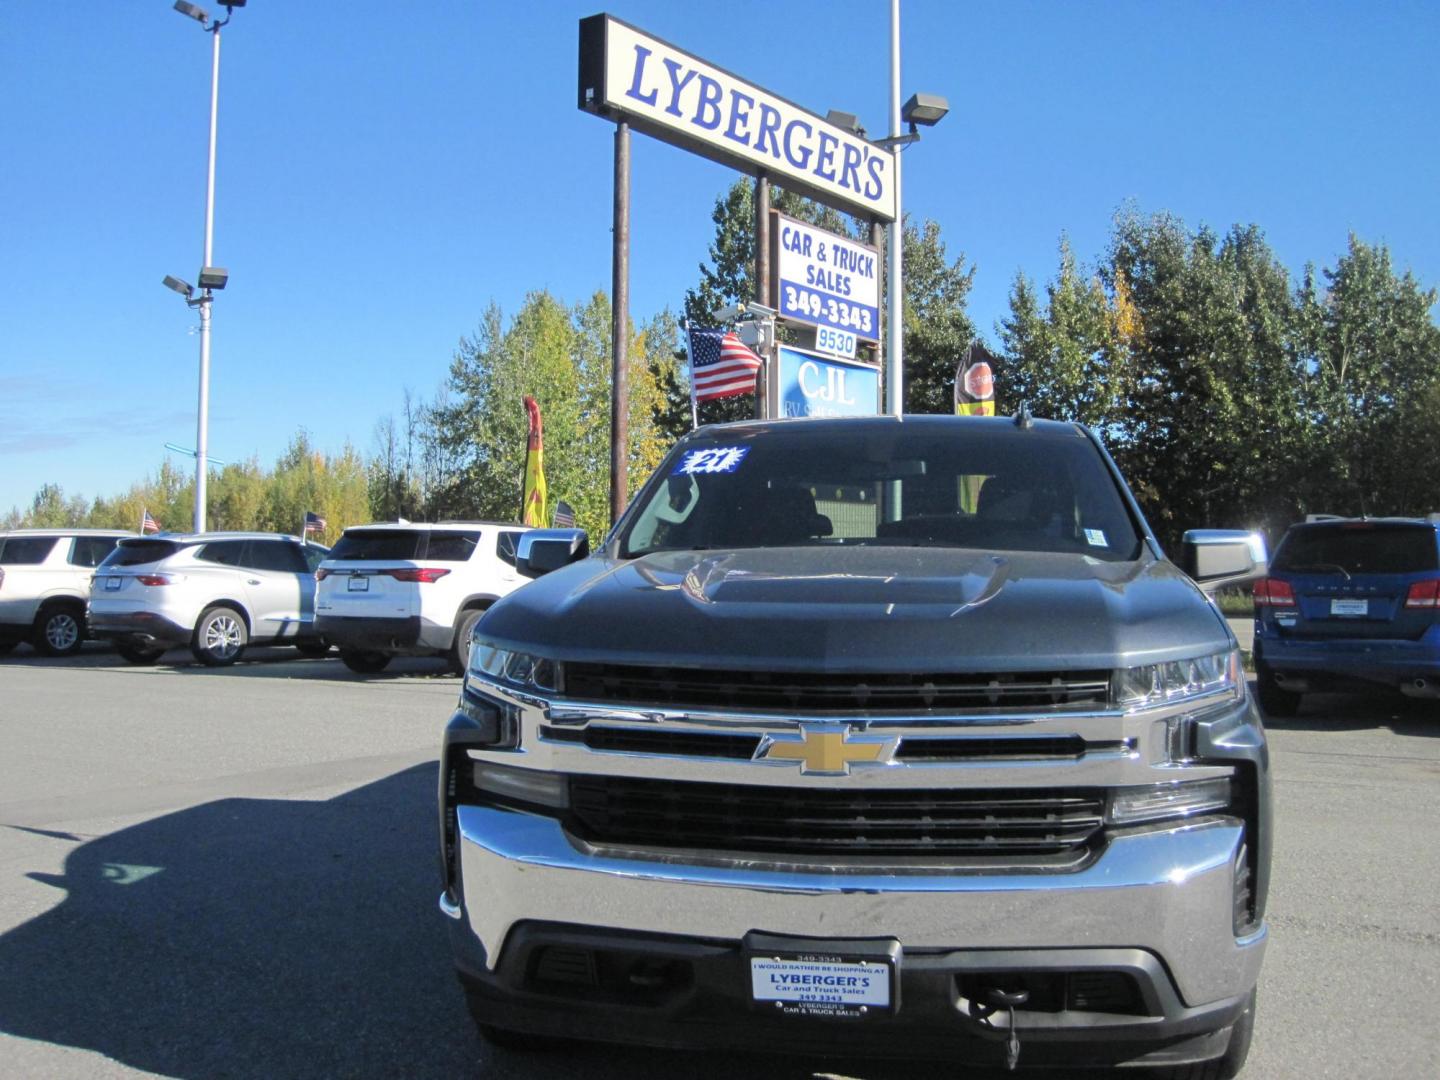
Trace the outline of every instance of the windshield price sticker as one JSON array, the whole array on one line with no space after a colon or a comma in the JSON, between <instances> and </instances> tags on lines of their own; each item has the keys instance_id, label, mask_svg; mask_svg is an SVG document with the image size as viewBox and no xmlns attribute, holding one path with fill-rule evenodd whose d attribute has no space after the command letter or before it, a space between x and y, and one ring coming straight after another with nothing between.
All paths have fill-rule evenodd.
<instances>
[{"instance_id":1,"label":"windshield price sticker","mask_svg":"<svg viewBox=\"0 0 1440 1080\"><path fill-rule=\"evenodd\" d=\"M818 351L845 358L854 358L856 354L857 338L855 334L822 326L817 328L816 337L816 347Z\"/></svg>"},{"instance_id":2,"label":"windshield price sticker","mask_svg":"<svg viewBox=\"0 0 1440 1080\"><path fill-rule=\"evenodd\" d=\"M747 446L729 446L687 451L673 471L671 475L684 475L734 473L751 448Z\"/></svg>"},{"instance_id":3,"label":"windshield price sticker","mask_svg":"<svg viewBox=\"0 0 1440 1080\"><path fill-rule=\"evenodd\" d=\"M751 958L752 996L756 1002L775 1002L786 1012L802 1015L860 1015L871 1011L888 1009L890 1005L890 967L885 962L840 962L755 956Z\"/></svg>"}]
</instances>

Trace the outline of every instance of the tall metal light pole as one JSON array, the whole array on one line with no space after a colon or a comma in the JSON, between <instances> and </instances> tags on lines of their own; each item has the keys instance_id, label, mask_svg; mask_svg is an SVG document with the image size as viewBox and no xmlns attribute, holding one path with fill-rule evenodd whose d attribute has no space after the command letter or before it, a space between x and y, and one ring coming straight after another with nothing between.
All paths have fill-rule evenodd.
<instances>
[{"instance_id":1,"label":"tall metal light pole","mask_svg":"<svg viewBox=\"0 0 1440 1080\"><path fill-rule=\"evenodd\" d=\"M199 279L201 294L193 303L199 310L200 362L197 419L195 494L193 526L195 532L204 532L206 524L208 424L211 311L214 289L224 287L228 274L212 264L215 179L221 28L229 22L235 7L244 6L245 0L231 0L226 5L226 18L213 21L205 10L185 0L176 0L174 7L180 13L199 22L204 30L212 36L212 67L203 261Z\"/></svg>"},{"instance_id":2,"label":"tall metal light pole","mask_svg":"<svg viewBox=\"0 0 1440 1080\"><path fill-rule=\"evenodd\" d=\"M912 95L902 107L900 103L900 65L899 0L891 0L891 64L890 135L875 142L894 152L895 221L886 228L887 251L886 256L888 301L886 307L887 333L885 381L887 413L900 417L904 412L903 335L903 275L902 271L903 219L900 150L919 140L918 125L933 126L948 113L948 102L939 95L920 93ZM902 123L908 127L908 132L901 133Z\"/></svg>"},{"instance_id":3,"label":"tall metal light pole","mask_svg":"<svg viewBox=\"0 0 1440 1080\"><path fill-rule=\"evenodd\" d=\"M887 330L886 412L896 416L902 415L904 410L903 343L903 278L902 269L903 223L901 169L901 155L897 149L894 156L895 221L887 230L888 307ZM890 139L901 138L900 57L900 0L891 0L890 83Z\"/></svg>"}]
</instances>

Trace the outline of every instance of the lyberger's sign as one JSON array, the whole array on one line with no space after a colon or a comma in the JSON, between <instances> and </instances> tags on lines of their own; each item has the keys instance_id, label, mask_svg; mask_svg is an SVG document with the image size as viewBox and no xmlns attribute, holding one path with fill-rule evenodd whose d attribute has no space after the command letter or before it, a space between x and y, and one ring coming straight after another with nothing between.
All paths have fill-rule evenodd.
<instances>
[{"instance_id":1,"label":"lyberger's sign","mask_svg":"<svg viewBox=\"0 0 1440 1080\"><path fill-rule=\"evenodd\" d=\"M580 21L579 106L612 119L623 119L647 133L751 174L764 170L782 179L784 185L851 213L893 222L895 205L893 154L795 105L671 45L607 15L596 15Z\"/></svg>"}]
</instances>

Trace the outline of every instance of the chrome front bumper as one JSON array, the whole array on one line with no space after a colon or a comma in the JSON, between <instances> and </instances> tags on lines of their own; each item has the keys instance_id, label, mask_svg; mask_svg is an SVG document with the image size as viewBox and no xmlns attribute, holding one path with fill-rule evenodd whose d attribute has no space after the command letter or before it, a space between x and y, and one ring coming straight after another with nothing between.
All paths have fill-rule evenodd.
<instances>
[{"instance_id":1,"label":"chrome front bumper","mask_svg":"<svg viewBox=\"0 0 1440 1080\"><path fill-rule=\"evenodd\" d=\"M757 864L702 865L610 857L586 850L551 818L485 806L459 806L459 888L468 903L447 895L442 901L462 965L494 972L513 928L521 922L549 922L739 942L752 930L784 935L836 938L894 937L905 950L1120 948L1145 950L1165 964L1185 1005L1195 1006L1247 994L1258 978L1266 939L1266 929L1237 940L1232 927L1233 866L1245 833L1241 823L1228 817L1112 836L1100 858L1081 871L1059 874L922 874L777 871Z\"/></svg>"}]
</instances>

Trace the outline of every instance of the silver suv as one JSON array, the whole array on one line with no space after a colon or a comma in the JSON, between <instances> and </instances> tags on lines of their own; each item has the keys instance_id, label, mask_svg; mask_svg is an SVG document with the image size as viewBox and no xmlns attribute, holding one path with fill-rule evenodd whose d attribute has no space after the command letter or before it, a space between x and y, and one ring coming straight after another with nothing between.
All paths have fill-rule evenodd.
<instances>
[{"instance_id":1,"label":"silver suv","mask_svg":"<svg viewBox=\"0 0 1440 1080\"><path fill-rule=\"evenodd\" d=\"M494 602L528 580L516 571L516 546L524 526L492 522L376 523L347 529L317 572L316 633L339 648L343 662L356 673L378 673L397 655L436 655L446 657L455 672L463 672L468 657L471 631L483 612Z\"/></svg>"},{"instance_id":2,"label":"silver suv","mask_svg":"<svg viewBox=\"0 0 1440 1080\"><path fill-rule=\"evenodd\" d=\"M19 642L28 641L41 653L51 656L65 656L78 652L86 635L85 610L92 571L113 549L120 538L133 535L122 531L75 529L31 529L0 533L0 654L9 653Z\"/></svg>"},{"instance_id":3,"label":"silver suv","mask_svg":"<svg viewBox=\"0 0 1440 1080\"><path fill-rule=\"evenodd\" d=\"M250 643L293 644L307 655L323 655L327 648L314 634L314 570L329 550L291 536L266 533L220 532L125 539L96 571L90 595L89 616L93 635L114 640L118 652L131 663L153 663L170 647L188 644L197 660L213 667L235 663Z\"/></svg>"}]
</instances>

